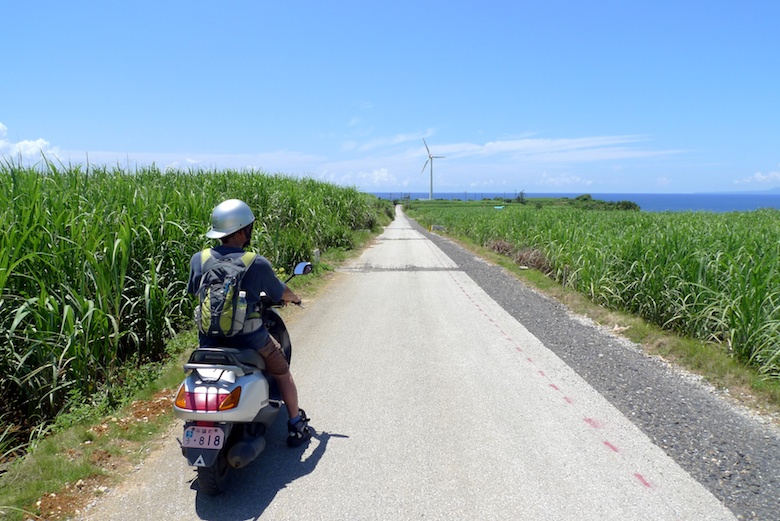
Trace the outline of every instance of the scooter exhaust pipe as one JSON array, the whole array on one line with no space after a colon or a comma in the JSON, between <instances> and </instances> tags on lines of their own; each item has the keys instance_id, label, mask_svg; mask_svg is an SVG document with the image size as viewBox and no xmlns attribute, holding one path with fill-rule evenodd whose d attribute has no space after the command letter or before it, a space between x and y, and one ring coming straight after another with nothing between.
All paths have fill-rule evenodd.
<instances>
[{"instance_id":1,"label":"scooter exhaust pipe","mask_svg":"<svg viewBox=\"0 0 780 521\"><path fill-rule=\"evenodd\" d=\"M228 452L227 458L230 465L235 468L241 468L247 465L259 456L266 446L266 441L262 436L255 438L251 438L240 441L233 445Z\"/></svg>"}]
</instances>

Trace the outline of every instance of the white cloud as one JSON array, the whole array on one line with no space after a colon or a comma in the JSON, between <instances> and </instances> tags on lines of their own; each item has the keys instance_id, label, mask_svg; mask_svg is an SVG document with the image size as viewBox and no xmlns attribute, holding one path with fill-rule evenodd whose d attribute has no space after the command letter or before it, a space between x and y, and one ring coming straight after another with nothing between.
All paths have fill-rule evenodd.
<instances>
[{"instance_id":1,"label":"white cloud","mask_svg":"<svg viewBox=\"0 0 780 521\"><path fill-rule=\"evenodd\" d=\"M423 141L421 140L429 134L425 133L414 133L412 134L400 134L387 138L376 139L368 142L360 146L358 150L361 151L366 151L378 148L393 146L409 142L418 141Z\"/></svg>"},{"instance_id":2,"label":"white cloud","mask_svg":"<svg viewBox=\"0 0 780 521\"><path fill-rule=\"evenodd\" d=\"M399 181L387 168L382 168L369 171L348 172L341 174L328 170L324 171L318 176L320 180L342 185L356 185L366 189L372 189L405 185L409 183L405 181Z\"/></svg>"},{"instance_id":3,"label":"white cloud","mask_svg":"<svg viewBox=\"0 0 780 521\"><path fill-rule=\"evenodd\" d=\"M544 171L541 180L536 184L539 186L551 186L555 187L570 186L589 186L592 184L592 180L582 178L576 175L561 174L553 176Z\"/></svg>"},{"instance_id":4,"label":"white cloud","mask_svg":"<svg viewBox=\"0 0 780 521\"><path fill-rule=\"evenodd\" d=\"M734 181L737 184L766 183L775 183L780 182L780 172L771 172L764 174L761 172L757 172L749 177L739 180Z\"/></svg>"},{"instance_id":5,"label":"white cloud","mask_svg":"<svg viewBox=\"0 0 780 521\"><path fill-rule=\"evenodd\" d=\"M502 187L507 184L504 182L498 183L493 179L488 179L490 180L474 181L469 182L468 186L473 189L475 188L484 189L482 190L494 188L500 184Z\"/></svg>"},{"instance_id":6,"label":"white cloud","mask_svg":"<svg viewBox=\"0 0 780 521\"><path fill-rule=\"evenodd\" d=\"M8 129L4 124L0 123L0 155L13 159L18 158L25 162L30 160L37 161L41 159L42 154L51 159L59 159L59 148L51 146L49 142L41 138L34 140L22 140L15 143L8 141L7 136Z\"/></svg>"},{"instance_id":7,"label":"white cloud","mask_svg":"<svg viewBox=\"0 0 780 521\"><path fill-rule=\"evenodd\" d=\"M397 180L386 168L382 168L373 171L367 174L361 175L373 185L376 186L391 185L397 182Z\"/></svg>"},{"instance_id":8,"label":"white cloud","mask_svg":"<svg viewBox=\"0 0 780 521\"><path fill-rule=\"evenodd\" d=\"M572 162L597 161L652 157L680 152L675 150L645 150L624 146L629 144L647 141L645 137L632 135L575 138L548 139L542 138L527 138L487 142L483 145L468 143L445 145L437 148L437 152L452 158L503 156L519 161L545 161Z\"/></svg>"},{"instance_id":9,"label":"white cloud","mask_svg":"<svg viewBox=\"0 0 780 521\"><path fill-rule=\"evenodd\" d=\"M6 126L0 123L0 155L12 157L21 153L29 161L39 161L41 149L48 156L63 156L68 163L86 162L135 168L155 164L170 168L254 169L291 175L313 175L332 183L373 191L413 188L427 191L429 185L428 168L424 173L420 170L427 157L423 139L427 140L431 153L447 157L436 161L434 176L434 190L459 191L467 187L534 187L551 191L564 187L578 190L599 183L599 172L618 164L623 168L630 168L631 159L659 157L680 152L675 150L655 150L639 145L649 138L635 135L600 136L556 139L537 138L532 134L523 134L483 143L447 143L436 140L434 129L364 139L354 136L320 154L291 150L262 151L240 154L202 154L197 151L181 152L161 152L72 150L61 152L44 139L8 142ZM780 182L780 173L758 174L743 182L757 182L770 179ZM357 132L368 137L372 130ZM656 181L662 187L666 181L661 178Z\"/></svg>"}]
</instances>

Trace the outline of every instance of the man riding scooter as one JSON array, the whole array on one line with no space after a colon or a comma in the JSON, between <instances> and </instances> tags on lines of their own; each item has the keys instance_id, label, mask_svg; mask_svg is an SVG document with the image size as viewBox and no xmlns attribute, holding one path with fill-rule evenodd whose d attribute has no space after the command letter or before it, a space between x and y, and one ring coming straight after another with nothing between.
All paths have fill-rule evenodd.
<instances>
[{"instance_id":1,"label":"man riding scooter","mask_svg":"<svg viewBox=\"0 0 780 521\"><path fill-rule=\"evenodd\" d=\"M222 241L219 246L195 253L191 259L187 292L198 295L204 273L209 272L214 263L227 259L240 264L241 259L249 259L241 279L241 289L246 301L247 316L257 308L262 291L275 301L300 304L302 300L284 283L277 278L269 261L261 255L246 255L245 248L249 247L255 216L247 204L237 199L229 199L216 206L211 214L211 227L205 236ZM229 336L218 331L200 329L199 342L201 347L213 347L248 348L256 350L264 359L266 372L273 376L288 410L288 446L297 447L309 440L312 434L308 425L309 419L303 410L298 407L298 392L287 361L278 341L271 336L261 320L246 320L246 326L239 332Z\"/></svg>"}]
</instances>

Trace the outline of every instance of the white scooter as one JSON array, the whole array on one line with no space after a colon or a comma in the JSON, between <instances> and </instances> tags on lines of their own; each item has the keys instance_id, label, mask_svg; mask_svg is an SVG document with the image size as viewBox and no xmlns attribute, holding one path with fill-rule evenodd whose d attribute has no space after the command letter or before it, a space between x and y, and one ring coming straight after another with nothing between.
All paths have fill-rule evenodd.
<instances>
[{"instance_id":1,"label":"white scooter","mask_svg":"<svg viewBox=\"0 0 780 521\"><path fill-rule=\"evenodd\" d=\"M199 490L208 495L216 495L225 490L230 467L241 468L253 461L266 447L264 435L276 418L283 403L273 378L264 374L265 365L261 356L254 349L214 348L197 348L183 367L189 373L179 388L174 406L174 415L185 421L181 449L189 464L197 468ZM267 295L261 295L261 312L264 323L270 334L280 343L289 364L291 358L291 344L285 324L274 308L283 303L273 302ZM307 274L313 270L310 262L296 264L292 277Z\"/></svg>"}]
</instances>

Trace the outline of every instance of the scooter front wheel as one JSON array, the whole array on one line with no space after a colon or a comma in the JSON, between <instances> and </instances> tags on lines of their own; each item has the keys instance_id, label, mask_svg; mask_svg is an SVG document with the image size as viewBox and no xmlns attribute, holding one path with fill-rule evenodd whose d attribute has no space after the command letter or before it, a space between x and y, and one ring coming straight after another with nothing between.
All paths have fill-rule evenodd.
<instances>
[{"instance_id":1,"label":"scooter front wheel","mask_svg":"<svg viewBox=\"0 0 780 521\"><path fill-rule=\"evenodd\" d=\"M210 496L216 496L226 489L227 479L230 468L225 450L220 450L213 465L209 467L198 467L197 470L199 490Z\"/></svg>"}]
</instances>

